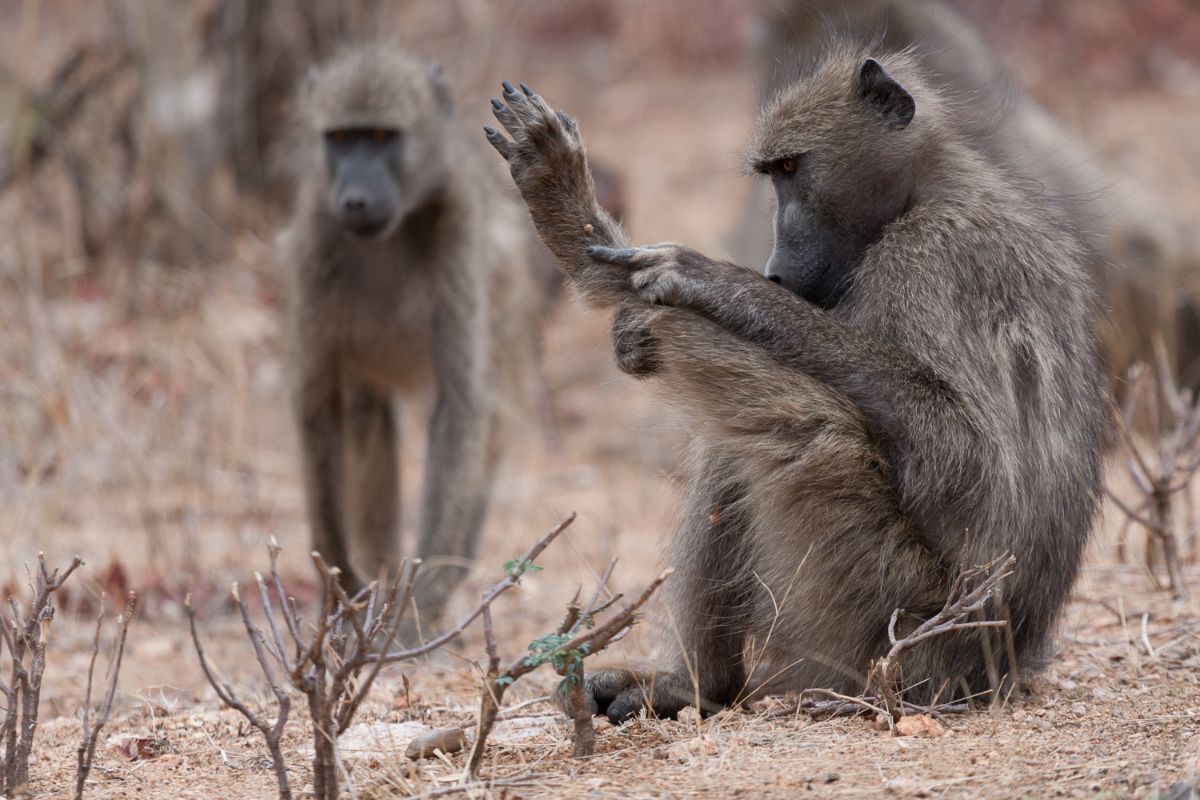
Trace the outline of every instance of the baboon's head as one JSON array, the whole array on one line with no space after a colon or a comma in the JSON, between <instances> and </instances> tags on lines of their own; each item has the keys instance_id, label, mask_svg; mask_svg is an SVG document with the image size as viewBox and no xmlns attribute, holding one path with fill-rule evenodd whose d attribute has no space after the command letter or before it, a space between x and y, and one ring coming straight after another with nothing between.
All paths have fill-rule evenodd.
<instances>
[{"instance_id":1,"label":"baboon's head","mask_svg":"<svg viewBox=\"0 0 1200 800\"><path fill-rule=\"evenodd\" d=\"M445 132L452 112L448 90L439 71L388 47L352 51L312 74L307 97L307 115L323 149L327 211L353 236L374 240L388 239L403 219L426 202L443 181L446 173Z\"/></svg>"},{"instance_id":2,"label":"baboon's head","mask_svg":"<svg viewBox=\"0 0 1200 800\"><path fill-rule=\"evenodd\" d=\"M927 143L937 119L924 100L918 105L911 90L895 76L916 77L912 59L904 55L875 59L845 45L826 54L805 77L777 94L763 109L748 153L749 169L770 176L777 195L774 250L765 270L767 277L824 308L835 306L852 286L853 272L865 249L878 239L886 226L907 211L917 190Z\"/></svg>"}]
</instances>

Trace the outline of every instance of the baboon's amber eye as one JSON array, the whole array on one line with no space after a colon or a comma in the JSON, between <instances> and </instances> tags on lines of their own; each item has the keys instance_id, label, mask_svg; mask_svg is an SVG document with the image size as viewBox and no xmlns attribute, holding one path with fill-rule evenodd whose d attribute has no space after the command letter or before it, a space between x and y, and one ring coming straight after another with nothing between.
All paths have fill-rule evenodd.
<instances>
[{"instance_id":1,"label":"baboon's amber eye","mask_svg":"<svg viewBox=\"0 0 1200 800\"><path fill-rule=\"evenodd\" d=\"M334 141L340 143L347 141L349 135L346 131L342 130L336 130L331 132L331 136Z\"/></svg>"},{"instance_id":2,"label":"baboon's amber eye","mask_svg":"<svg viewBox=\"0 0 1200 800\"><path fill-rule=\"evenodd\" d=\"M783 172L790 175L795 173L796 169L796 159L788 158L780 161L780 166Z\"/></svg>"},{"instance_id":3,"label":"baboon's amber eye","mask_svg":"<svg viewBox=\"0 0 1200 800\"><path fill-rule=\"evenodd\" d=\"M372 131L372 138L374 142L379 143L386 142L390 137L390 132L383 129L377 129Z\"/></svg>"}]
</instances>

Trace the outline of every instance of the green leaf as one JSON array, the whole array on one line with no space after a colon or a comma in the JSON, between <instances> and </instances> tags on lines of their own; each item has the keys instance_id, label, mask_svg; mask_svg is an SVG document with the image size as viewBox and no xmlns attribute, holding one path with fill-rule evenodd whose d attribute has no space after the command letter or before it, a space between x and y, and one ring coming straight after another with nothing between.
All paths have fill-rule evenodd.
<instances>
[{"instance_id":1,"label":"green leaf","mask_svg":"<svg viewBox=\"0 0 1200 800\"><path fill-rule=\"evenodd\" d=\"M520 557L506 560L503 565L503 569L506 575L514 580L519 579L525 572L537 572L542 571L542 567L532 563L524 563Z\"/></svg>"}]
</instances>

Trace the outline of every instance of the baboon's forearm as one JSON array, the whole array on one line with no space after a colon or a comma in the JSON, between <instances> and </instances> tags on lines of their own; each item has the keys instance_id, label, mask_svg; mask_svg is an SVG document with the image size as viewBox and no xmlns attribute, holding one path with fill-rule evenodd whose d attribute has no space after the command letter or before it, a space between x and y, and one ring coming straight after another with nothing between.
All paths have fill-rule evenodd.
<instances>
[{"instance_id":1,"label":"baboon's forearm","mask_svg":"<svg viewBox=\"0 0 1200 800\"><path fill-rule=\"evenodd\" d=\"M628 238L621 226L598 204L592 179L588 177L563 181L555 192L525 199L540 237L557 258L564 273L577 287L588 302L601 307L612 307L631 295L627 271L596 263L587 253L588 246L628 247Z\"/></svg>"},{"instance_id":2,"label":"baboon's forearm","mask_svg":"<svg viewBox=\"0 0 1200 800\"><path fill-rule=\"evenodd\" d=\"M894 343L881 341L834 318L812 304L779 287L757 278L737 281L719 291L721 297L696 309L730 332L761 347L775 359L815 378L846 396L861 410L885 443L906 445L922 441L931 429L944 431L946 440L967 443L976 438L976 430L961 391Z\"/></svg>"}]
</instances>

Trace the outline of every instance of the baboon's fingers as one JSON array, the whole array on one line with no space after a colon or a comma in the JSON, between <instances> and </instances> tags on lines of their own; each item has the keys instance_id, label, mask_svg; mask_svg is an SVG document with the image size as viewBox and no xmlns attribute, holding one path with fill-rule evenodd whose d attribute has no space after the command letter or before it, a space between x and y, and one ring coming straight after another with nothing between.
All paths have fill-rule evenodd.
<instances>
[{"instance_id":1,"label":"baboon's fingers","mask_svg":"<svg viewBox=\"0 0 1200 800\"><path fill-rule=\"evenodd\" d=\"M504 100L513 114L521 125L526 128L537 127L544 125L544 121L537 109L531 103L529 97L517 90L507 81L502 82Z\"/></svg>"},{"instance_id":2,"label":"baboon's fingers","mask_svg":"<svg viewBox=\"0 0 1200 800\"><path fill-rule=\"evenodd\" d=\"M522 124L528 128L542 128L549 127L550 121L542 111L545 106L544 100L539 104L535 100L540 100L522 84L523 91L515 90L508 81L503 81L504 99L512 111Z\"/></svg>"},{"instance_id":3,"label":"baboon's fingers","mask_svg":"<svg viewBox=\"0 0 1200 800\"><path fill-rule=\"evenodd\" d=\"M486 137L489 142L506 160L510 160L514 152L514 144L507 139L497 131L489 126L484 125L483 128Z\"/></svg>"},{"instance_id":4,"label":"baboon's fingers","mask_svg":"<svg viewBox=\"0 0 1200 800\"><path fill-rule=\"evenodd\" d=\"M538 112L547 123L552 125L557 121L562 123L564 118L569 119L562 111L556 111L545 101L543 97L535 93L528 85L521 83L520 87L530 105ZM568 125L564 122L564 127L570 129L574 124Z\"/></svg>"},{"instance_id":5,"label":"baboon's fingers","mask_svg":"<svg viewBox=\"0 0 1200 800\"><path fill-rule=\"evenodd\" d=\"M556 114L559 121L567 132L572 137L578 138L578 126L574 119L561 110L557 110Z\"/></svg>"},{"instance_id":6,"label":"baboon's fingers","mask_svg":"<svg viewBox=\"0 0 1200 800\"><path fill-rule=\"evenodd\" d=\"M586 251L593 260L608 264L628 266L634 269L641 269L653 262L649 260L654 255L645 248L636 247L628 248L612 248L601 246L589 246Z\"/></svg>"},{"instance_id":7,"label":"baboon's fingers","mask_svg":"<svg viewBox=\"0 0 1200 800\"><path fill-rule=\"evenodd\" d=\"M509 134L516 138L525 127L508 106L496 99L492 97L491 104L494 116Z\"/></svg>"}]
</instances>

